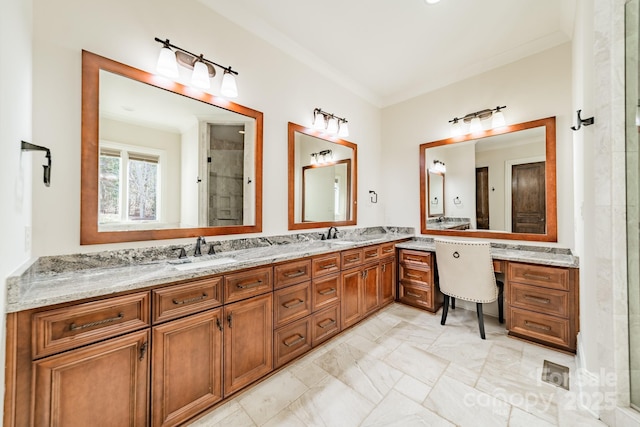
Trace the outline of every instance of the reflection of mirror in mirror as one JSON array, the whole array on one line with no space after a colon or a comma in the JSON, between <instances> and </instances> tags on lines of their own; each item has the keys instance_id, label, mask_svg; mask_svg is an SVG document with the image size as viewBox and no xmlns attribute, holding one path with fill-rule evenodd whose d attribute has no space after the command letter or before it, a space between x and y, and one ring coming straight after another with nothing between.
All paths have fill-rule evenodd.
<instances>
[{"instance_id":1,"label":"reflection of mirror in mirror","mask_svg":"<svg viewBox=\"0 0 640 427\"><path fill-rule=\"evenodd\" d=\"M481 137L467 136L461 140L454 138L421 145L421 164L430 166L436 158L445 163L447 168L447 179L443 181L444 199L441 212L433 202L439 191L434 184L435 174L423 167L426 194L423 203L422 228L422 233L446 234L450 232L461 235L548 241L554 241L556 232L555 179L555 119L551 118L511 126L503 131L486 131ZM464 233L457 231L463 223L470 228ZM443 216L438 222L429 221L428 217ZM479 236L478 231L488 235Z\"/></svg>"},{"instance_id":2,"label":"reflection of mirror in mirror","mask_svg":"<svg viewBox=\"0 0 640 427\"><path fill-rule=\"evenodd\" d=\"M304 166L302 178L303 182L302 213L303 221L307 222L338 221L346 221L350 216L350 204L349 204L351 160L347 159L322 165L312 165Z\"/></svg>"},{"instance_id":3,"label":"reflection of mirror in mirror","mask_svg":"<svg viewBox=\"0 0 640 427\"><path fill-rule=\"evenodd\" d=\"M214 96L88 52L83 50L81 244L90 244L257 232L261 231L262 147L262 113Z\"/></svg>"},{"instance_id":4,"label":"reflection of mirror in mirror","mask_svg":"<svg viewBox=\"0 0 640 427\"><path fill-rule=\"evenodd\" d=\"M444 216L444 173L437 173L429 171L428 176L428 195L427 197L429 201L428 210L428 217L437 217Z\"/></svg>"},{"instance_id":5,"label":"reflection of mirror in mirror","mask_svg":"<svg viewBox=\"0 0 640 427\"><path fill-rule=\"evenodd\" d=\"M324 136L320 133L289 122L289 229L299 229L321 227L328 225L356 225L356 185L357 170L356 166L357 146L349 141Z\"/></svg>"}]
</instances>

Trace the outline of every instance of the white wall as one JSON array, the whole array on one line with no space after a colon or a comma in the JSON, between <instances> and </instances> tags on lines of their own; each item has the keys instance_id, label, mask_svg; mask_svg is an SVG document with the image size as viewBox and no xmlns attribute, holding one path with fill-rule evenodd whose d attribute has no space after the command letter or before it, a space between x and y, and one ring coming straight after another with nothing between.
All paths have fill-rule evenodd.
<instances>
[{"instance_id":1,"label":"white wall","mask_svg":"<svg viewBox=\"0 0 640 427\"><path fill-rule=\"evenodd\" d=\"M33 219L34 255L50 255L155 245L163 242L143 242L109 245L79 246L81 91L81 50L85 49L146 71L154 72L160 46L153 37L168 38L175 44L224 64L231 64L238 73L239 96L235 102L264 112L263 234L287 234L287 121L310 126L314 107L348 118L351 135L348 139L358 144L359 192L358 227L383 224L382 204L368 204L368 190L379 190L382 183L380 171L380 110L275 48L238 27L196 1L164 0L114 0L106 2L90 2L82 0L34 0L34 92L33 127L35 141L46 141L53 149L55 187L45 190L35 185ZM219 78L211 91L217 94Z\"/></svg>"},{"instance_id":2,"label":"white wall","mask_svg":"<svg viewBox=\"0 0 640 427\"><path fill-rule=\"evenodd\" d=\"M419 228L419 171L418 148L419 144L451 137L448 120L476 111L501 105L507 106L504 112L508 125L556 115L557 139L558 241L557 245L572 248L574 243L573 224L573 201L571 195L573 191L571 122L573 118L571 102L571 44L565 44L560 46L412 99L384 109L382 117L383 167L387 178L382 193L386 211L383 223Z\"/></svg>"},{"instance_id":3,"label":"white wall","mask_svg":"<svg viewBox=\"0 0 640 427\"><path fill-rule=\"evenodd\" d=\"M0 210L0 280L4 287L6 278L30 257L31 239L29 235L31 224L31 177L32 163L38 165L33 168L39 175L35 185L45 188L42 182L42 162L45 154L41 152L33 154L20 151L20 141L24 140L39 145L47 145L46 140L33 140L31 128L31 75L32 69L31 50L31 9L32 5L30 0L3 0L0 16L0 50L5 58L0 61L0 129L0 170L2 174L0 181L0 199L2 203ZM6 339L5 316L0 315L0 366L4 368ZM0 368L0 396L4 396L5 372ZM4 312L6 300L6 291L0 293L0 306ZM52 171L52 179L55 184L56 169L54 164ZM2 415L2 406L0 406L0 420Z\"/></svg>"}]
</instances>

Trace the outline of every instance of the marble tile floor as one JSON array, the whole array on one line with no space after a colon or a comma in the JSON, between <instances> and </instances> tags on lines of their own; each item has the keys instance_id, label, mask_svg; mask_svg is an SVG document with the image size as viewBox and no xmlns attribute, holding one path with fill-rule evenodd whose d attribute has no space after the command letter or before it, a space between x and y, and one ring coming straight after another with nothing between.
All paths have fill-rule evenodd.
<instances>
[{"instance_id":1,"label":"marble tile floor","mask_svg":"<svg viewBox=\"0 0 640 427\"><path fill-rule=\"evenodd\" d=\"M264 426L291 427L324 426L331 427L380 426L514 426L603 426L605 425L577 407L575 361L573 356L507 337L504 327L493 317L485 316L486 340L480 340L475 312L458 308L449 312L446 326L440 326L440 313L434 315L402 304L394 303L337 337L290 364L284 369L192 423L191 427L231 426L236 427ZM542 367L544 359L570 368L570 391L541 381Z\"/></svg>"}]
</instances>

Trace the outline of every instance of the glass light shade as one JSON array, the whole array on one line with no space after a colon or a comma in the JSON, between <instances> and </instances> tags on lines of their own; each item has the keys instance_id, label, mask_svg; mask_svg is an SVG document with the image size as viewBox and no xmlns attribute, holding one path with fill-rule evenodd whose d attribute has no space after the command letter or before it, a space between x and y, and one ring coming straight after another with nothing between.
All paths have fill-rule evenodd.
<instances>
[{"instance_id":1,"label":"glass light shade","mask_svg":"<svg viewBox=\"0 0 640 427\"><path fill-rule=\"evenodd\" d=\"M330 117L327 127L327 132L331 134L336 134L338 131L338 121L336 118L332 117L331 119Z\"/></svg>"},{"instance_id":2,"label":"glass light shade","mask_svg":"<svg viewBox=\"0 0 640 427\"><path fill-rule=\"evenodd\" d=\"M338 136L342 138L348 137L349 136L349 132L348 125L346 121L342 121L340 124L339 129Z\"/></svg>"},{"instance_id":3,"label":"glass light shade","mask_svg":"<svg viewBox=\"0 0 640 427\"><path fill-rule=\"evenodd\" d=\"M470 125L470 129L469 129L471 133L481 132L483 129L481 122L479 117L475 117L471 120Z\"/></svg>"},{"instance_id":4,"label":"glass light shade","mask_svg":"<svg viewBox=\"0 0 640 427\"><path fill-rule=\"evenodd\" d=\"M463 134L463 126L460 120L456 120L451 123L451 135L455 137L455 136L459 136Z\"/></svg>"},{"instance_id":5,"label":"glass light shade","mask_svg":"<svg viewBox=\"0 0 640 427\"><path fill-rule=\"evenodd\" d=\"M168 47L163 47L160 51L157 66L157 72L160 74L170 78L177 78L179 75L175 53Z\"/></svg>"},{"instance_id":6,"label":"glass light shade","mask_svg":"<svg viewBox=\"0 0 640 427\"><path fill-rule=\"evenodd\" d=\"M232 73L225 71L223 77L221 87L221 95L228 98L235 98L238 96L238 92L235 77Z\"/></svg>"},{"instance_id":7,"label":"glass light shade","mask_svg":"<svg viewBox=\"0 0 640 427\"><path fill-rule=\"evenodd\" d=\"M313 124L314 129L320 130L324 130L325 128L325 122L323 114L317 113L315 113L315 116Z\"/></svg>"},{"instance_id":8,"label":"glass light shade","mask_svg":"<svg viewBox=\"0 0 640 427\"><path fill-rule=\"evenodd\" d=\"M492 117L492 128L495 129L503 127L507 124L506 123L504 115L501 111L495 111Z\"/></svg>"},{"instance_id":9,"label":"glass light shade","mask_svg":"<svg viewBox=\"0 0 640 427\"><path fill-rule=\"evenodd\" d=\"M311 154L310 157L310 163L311 165L315 165L317 162L316 156L315 154Z\"/></svg>"},{"instance_id":10,"label":"glass light shade","mask_svg":"<svg viewBox=\"0 0 640 427\"><path fill-rule=\"evenodd\" d=\"M193 74L192 73L191 83L195 86L202 89L210 89L210 84L209 73L208 68L204 62L200 61L196 61L194 65Z\"/></svg>"}]
</instances>

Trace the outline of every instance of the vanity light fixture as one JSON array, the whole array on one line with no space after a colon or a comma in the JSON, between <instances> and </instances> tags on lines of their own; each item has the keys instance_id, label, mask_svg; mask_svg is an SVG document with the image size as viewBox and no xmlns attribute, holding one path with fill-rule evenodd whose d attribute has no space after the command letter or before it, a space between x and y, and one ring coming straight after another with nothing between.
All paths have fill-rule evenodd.
<instances>
[{"instance_id":1,"label":"vanity light fixture","mask_svg":"<svg viewBox=\"0 0 640 427\"><path fill-rule=\"evenodd\" d=\"M191 82L194 86L202 89L206 89L210 88L210 79L216 75L215 67L221 68L224 72L220 92L222 96L229 98L235 98L238 94L235 76L239 74L230 67L225 67L217 63L207 59L202 54L197 55L170 43L169 39L163 40L156 37L155 40L163 45L158 60L157 69L158 73L170 78L178 78L178 64L193 70Z\"/></svg>"},{"instance_id":2,"label":"vanity light fixture","mask_svg":"<svg viewBox=\"0 0 640 427\"><path fill-rule=\"evenodd\" d=\"M430 169L431 172L439 174L443 174L446 172L446 168L445 164L441 161L437 160L433 160L433 165Z\"/></svg>"},{"instance_id":3,"label":"vanity light fixture","mask_svg":"<svg viewBox=\"0 0 640 427\"><path fill-rule=\"evenodd\" d=\"M321 108L315 108L313 112L314 116L313 124L313 128L317 130L324 131L332 135L336 135L342 138L350 136L346 119L337 116L332 113L329 113L321 110Z\"/></svg>"},{"instance_id":4,"label":"vanity light fixture","mask_svg":"<svg viewBox=\"0 0 640 427\"><path fill-rule=\"evenodd\" d=\"M505 126L506 122L502 110L506 108L506 106L498 106L493 109L486 109L467 114L461 118L455 117L448 122L451 123L451 132L452 136L460 136L466 133L472 133L481 132L483 129L482 120L493 117L491 128L493 129ZM469 124L468 132L465 133L464 124Z\"/></svg>"},{"instance_id":5,"label":"vanity light fixture","mask_svg":"<svg viewBox=\"0 0 640 427\"><path fill-rule=\"evenodd\" d=\"M320 151L316 153L311 153L310 158L311 156L310 162L312 165L328 163L333 161L333 155L332 150L328 149L325 149Z\"/></svg>"}]
</instances>

